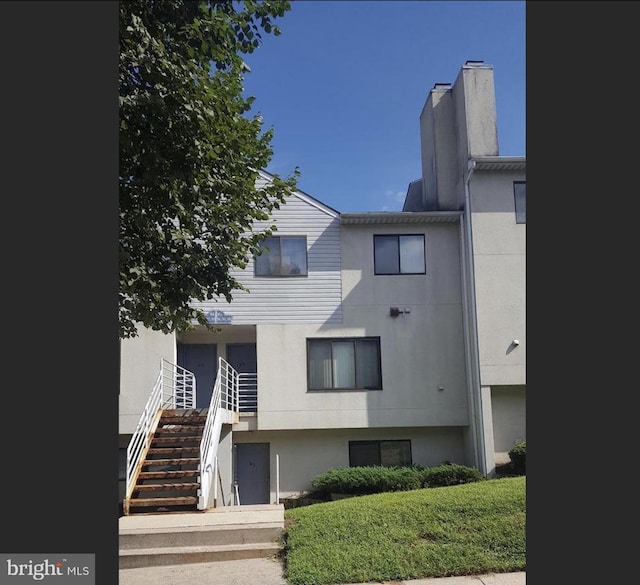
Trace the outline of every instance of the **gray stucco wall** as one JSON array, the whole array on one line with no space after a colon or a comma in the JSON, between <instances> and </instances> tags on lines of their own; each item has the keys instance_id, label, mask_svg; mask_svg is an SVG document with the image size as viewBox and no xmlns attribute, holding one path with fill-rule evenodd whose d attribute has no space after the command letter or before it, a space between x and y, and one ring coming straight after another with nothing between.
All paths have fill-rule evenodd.
<instances>
[{"instance_id":1,"label":"gray stucco wall","mask_svg":"<svg viewBox=\"0 0 640 585\"><path fill-rule=\"evenodd\" d=\"M515 172L491 173L479 172L474 175L471 184L471 198L474 264L481 378L481 383L486 386L526 384L526 224L516 224L513 184L517 180L524 180L524 174ZM514 340L518 341L519 345L511 345Z\"/></svg>"}]
</instances>

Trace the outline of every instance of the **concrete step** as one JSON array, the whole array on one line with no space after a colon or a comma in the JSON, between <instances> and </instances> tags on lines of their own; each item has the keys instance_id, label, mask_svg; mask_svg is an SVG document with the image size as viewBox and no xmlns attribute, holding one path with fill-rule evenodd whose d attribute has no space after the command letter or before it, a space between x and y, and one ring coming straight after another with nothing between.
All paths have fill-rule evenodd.
<instances>
[{"instance_id":1,"label":"concrete step","mask_svg":"<svg viewBox=\"0 0 640 585\"><path fill-rule=\"evenodd\" d=\"M170 548L152 548L125 550L121 550L119 556L119 569L124 569L209 562L271 557L278 554L282 547L277 543L250 543L241 545L186 546Z\"/></svg>"},{"instance_id":2,"label":"concrete step","mask_svg":"<svg viewBox=\"0 0 640 585\"><path fill-rule=\"evenodd\" d=\"M120 569L181 564L269 557L277 554L281 549L281 537L284 531L284 505L257 505L222 507L200 512L192 512L157 514L139 514L120 517L119 525Z\"/></svg>"},{"instance_id":3,"label":"concrete step","mask_svg":"<svg viewBox=\"0 0 640 585\"><path fill-rule=\"evenodd\" d=\"M215 508L201 512L166 514L155 514L128 516L119 517L119 530L120 534L135 532L152 532L158 529L184 527L222 525L252 524L268 522L280 522L284 528L284 504L260 504L256 505L228 506Z\"/></svg>"},{"instance_id":4,"label":"concrete step","mask_svg":"<svg viewBox=\"0 0 640 585\"><path fill-rule=\"evenodd\" d=\"M153 532L119 534L119 550L150 549L202 546L236 545L278 542L282 535L283 529L280 523L259 523L255 524L220 525L157 530Z\"/></svg>"}]
</instances>

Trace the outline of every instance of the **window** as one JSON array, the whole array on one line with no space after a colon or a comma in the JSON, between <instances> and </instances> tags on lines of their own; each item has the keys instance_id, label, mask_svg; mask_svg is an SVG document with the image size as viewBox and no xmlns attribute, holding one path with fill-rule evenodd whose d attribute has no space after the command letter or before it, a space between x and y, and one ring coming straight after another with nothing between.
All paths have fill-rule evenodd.
<instances>
[{"instance_id":1,"label":"window","mask_svg":"<svg viewBox=\"0 0 640 585\"><path fill-rule=\"evenodd\" d=\"M412 465L411 449L411 444L410 440L389 440L375 441L349 441L349 463L350 467L379 465L388 466L408 466Z\"/></svg>"},{"instance_id":2,"label":"window","mask_svg":"<svg viewBox=\"0 0 640 585\"><path fill-rule=\"evenodd\" d=\"M515 211L516 217L516 223L522 223L526 224L526 182L514 182Z\"/></svg>"},{"instance_id":3,"label":"window","mask_svg":"<svg viewBox=\"0 0 640 585\"><path fill-rule=\"evenodd\" d=\"M308 389L313 390L340 389L381 389L380 343L379 338L338 338L334 339L309 339L307 343L308 363Z\"/></svg>"},{"instance_id":4,"label":"window","mask_svg":"<svg viewBox=\"0 0 640 585\"><path fill-rule=\"evenodd\" d=\"M374 270L376 275L419 274L425 274L425 243L424 234L418 235L374 235Z\"/></svg>"},{"instance_id":5,"label":"window","mask_svg":"<svg viewBox=\"0 0 640 585\"><path fill-rule=\"evenodd\" d=\"M305 236L280 236L266 238L260 245L261 253L255 256L255 276L307 276L307 245Z\"/></svg>"}]
</instances>

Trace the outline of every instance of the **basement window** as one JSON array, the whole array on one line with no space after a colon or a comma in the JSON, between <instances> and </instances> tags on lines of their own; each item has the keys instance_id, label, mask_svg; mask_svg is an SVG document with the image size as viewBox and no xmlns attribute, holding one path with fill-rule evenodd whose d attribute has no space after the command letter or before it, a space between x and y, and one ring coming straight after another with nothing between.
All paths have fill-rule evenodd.
<instances>
[{"instance_id":1,"label":"basement window","mask_svg":"<svg viewBox=\"0 0 640 585\"><path fill-rule=\"evenodd\" d=\"M412 465L411 449L411 440L373 440L371 441L349 441L349 463L350 467L366 466L408 466Z\"/></svg>"}]
</instances>

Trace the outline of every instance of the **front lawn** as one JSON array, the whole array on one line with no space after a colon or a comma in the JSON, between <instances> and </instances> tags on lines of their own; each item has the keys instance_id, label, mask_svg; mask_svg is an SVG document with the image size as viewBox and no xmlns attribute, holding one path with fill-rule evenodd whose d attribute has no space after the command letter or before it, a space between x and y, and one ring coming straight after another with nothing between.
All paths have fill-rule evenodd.
<instances>
[{"instance_id":1,"label":"front lawn","mask_svg":"<svg viewBox=\"0 0 640 585\"><path fill-rule=\"evenodd\" d=\"M526 568L525 533L526 476L497 479L461 485L362 496L287 510L284 557L287 580L292 585L321 585L368 582L520 571Z\"/></svg>"}]
</instances>

